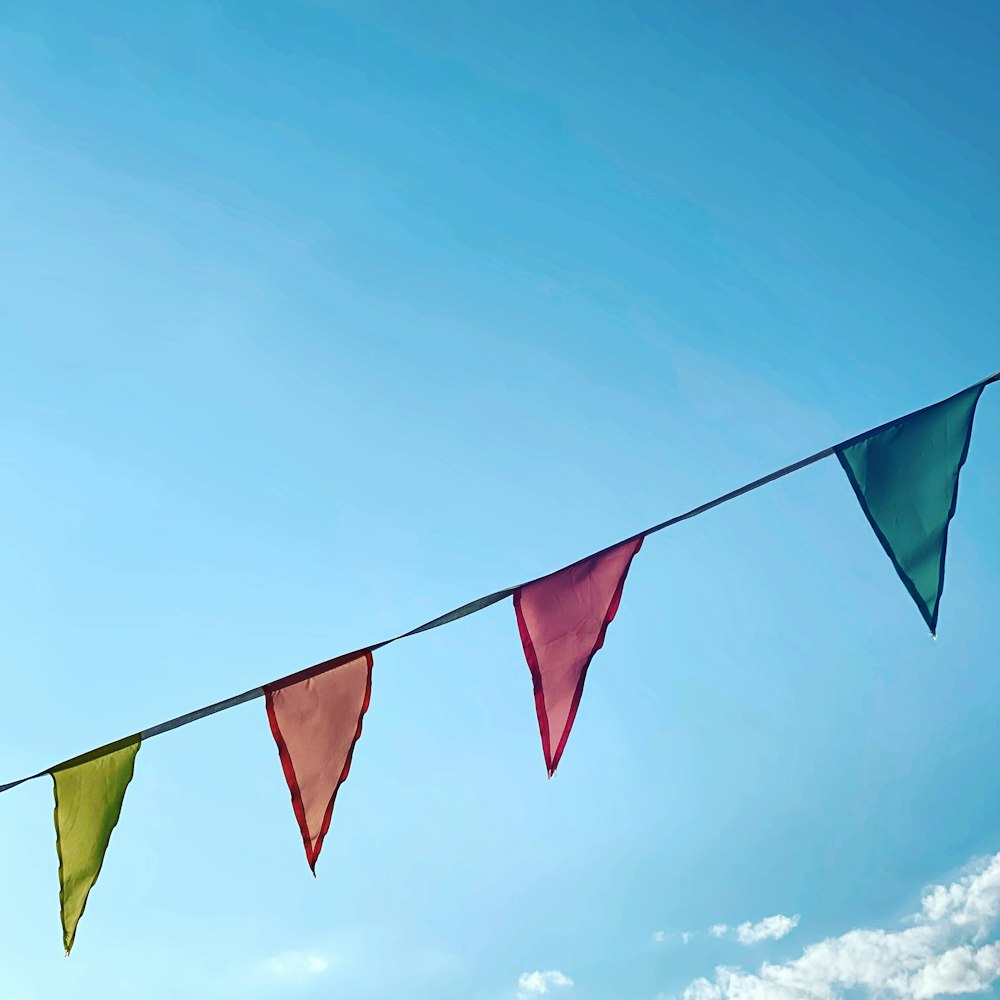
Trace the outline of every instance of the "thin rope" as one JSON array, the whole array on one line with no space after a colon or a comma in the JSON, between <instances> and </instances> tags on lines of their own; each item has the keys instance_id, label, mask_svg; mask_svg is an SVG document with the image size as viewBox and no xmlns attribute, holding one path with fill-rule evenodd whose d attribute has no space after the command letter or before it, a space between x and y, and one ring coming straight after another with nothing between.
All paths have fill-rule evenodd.
<instances>
[{"instance_id":1,"label":"thin rope","mask_svg":"<svg viewBox=\"0 0 1000 1000\"><path fill-rule=\"evenodd\" d=\"M629 542L643 538L701 514L834 455L839 451L872 435L954 398L969 390L1000 381L1000 370L949 397L882 424L795 462L727 493L612 544L583 558L593 558ZM396 636L319 663L317 667L349 661L353 655L382 648L390 644L451 623L482 610L512 595L517 590L568 568L564 566L540 577L474 600ZM265 687L258 686L231 697L158 724L124 740L129 741L139 738L144 741L263 696ZM79 756L28 776L0 786L0 794L61 767L103 755L122 744L123 740L116 740Z\"/></svg>"}]
</instances>

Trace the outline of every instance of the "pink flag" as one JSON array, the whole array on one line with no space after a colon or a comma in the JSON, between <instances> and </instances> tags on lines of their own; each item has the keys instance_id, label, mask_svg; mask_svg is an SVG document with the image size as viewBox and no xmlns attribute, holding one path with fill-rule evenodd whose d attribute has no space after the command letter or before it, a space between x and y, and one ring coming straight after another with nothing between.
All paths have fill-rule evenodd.
<instances>
[{"instance_id":1,"label":"pink flag","mask_svg":"<svg viewBox=\"0 0 1000 1000\"><path fill-rule=\"evenodd\" d=\"M513 596L521 640L532 676L540 733L549 777L553 775L560 760L576 715L591 660L603 644L606 630L617 612L628 569L642 542L641 538L620 545L517 589Z\"/></svg>"},{"instance_id":2,"label":"pink flag","mask_svg":"<svg viewBox=\"0 0 1000 1000\"><path fill-rule=\"evenodd\" d=\"M367 651L352 658L329 661L264 686L267 714L289 790L310 867L313 872L331 821L336 794L349 773L354 747L361 734L363 717L369 705L371 688L372 654Z\"/></svg>"}]
</instances>

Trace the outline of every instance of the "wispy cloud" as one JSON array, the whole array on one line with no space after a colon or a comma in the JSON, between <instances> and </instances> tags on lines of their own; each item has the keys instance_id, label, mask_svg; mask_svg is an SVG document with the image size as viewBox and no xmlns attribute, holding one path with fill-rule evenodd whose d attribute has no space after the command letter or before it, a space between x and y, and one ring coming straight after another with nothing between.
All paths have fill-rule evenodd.
<instances>
[{"instance_id":1,"label":"wispy cloud","mask_svg":"<svg viewBox=\"0 0 1000 1000\"><path fill-rule=\"evenodd\" d=\"M755 923L745 922L739 925L736 929L737 938L740 943L749 945L768 940L779 940L791 932L798 924L800 919L799 915L789 916L779 914L767 917Z\"/></svg>"},{"instance_id":2,"label":"wispy cloud","mask_svg":"<svg viewBox=\"0 0 1000 1000\"><path fill-rule=\"evenodd\" d=\"M783 964L764 963L756 974L735 967L718 967L712 978L698 978L684 990L683 1000L841 1000L848 995L899 1000L924 1000L949 995L987 992L1000 978L1000 941L988 941L1000 915L1000 853L977 866L952 884L935 886L924 894L920 910L902 930L858 929L809 945L799 957Z\"/></svg>"},{"instance_id":3,"label":"wispy cloud","mask_svg":"<svg viewBox=\"0 0 1000 1000\"><path fill-rule=\"evenodd\" d=\"M526 1000L549 993L553 989L573 986L573 980L559 970L542 971L526 972L521 974L518 981L518 997L522 1000Z\"/></svg>"},{"instance_id":4,"label":"wispy cloud","mask_svg":"<svg viewBox=\"0 0 1000 1000\"><path fill-rule=\"evenodd\" d=\"M267 959L263 964L263 970L270 977L287 982L299 982L311 979L322 974L330 967L331 959L322 953L306 951L288 951Z\"/></svg>"},{"instance_id":5,"label":"wispy cloud","mask_svg":"<svg viewBox=\"0 0 1000 1000\"><path fill-rule=\"evenodd\" d=\"M653 943L662 944L673 938L679 938L682 944L686 945L691 941L694 936L691 932L684 931L679 934L670 933L660 930L653 933L652 937Z\"/></svg>"},{"instance_id":6,"label":"wispy cloud","mask_svg":"<svg viewBox=\"0 0 1000 1000\"><path fill-rule=\"evenodd\" d=\"M728 925L724 924L716 924L709 928L709 934L714 937L719 938L723 937L728 931Z\"/></svg>"}]
</instances>

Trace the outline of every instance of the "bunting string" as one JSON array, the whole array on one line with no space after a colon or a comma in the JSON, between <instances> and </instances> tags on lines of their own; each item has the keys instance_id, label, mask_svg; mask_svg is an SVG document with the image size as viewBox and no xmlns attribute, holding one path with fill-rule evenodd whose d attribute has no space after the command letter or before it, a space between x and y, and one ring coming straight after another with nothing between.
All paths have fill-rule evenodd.
<instances>
[{"instance_id":1,"label":"bunting string","mask_svg":"<svg viewBox=\"0 0 1000 1000\"><path fill-rule=\"evenodd\" d=\"M47 773L52 778L64 949L68 955L121 811L139 749L148 739L262 697L309 866L314 875L341 786L347 780L372 693L373 652L390 644L451 623L512 597L518 632L532 681L539 732L548 775L553 777L571 734L591 663L602 646L619 607L630 566L648 536L703 513L829 457L836 456L872 530L931 633L935 635L943 586L948 532L957 505L959 477L968 455L975 412L985 386L1000 380L1000 371L948 398L847 439L538 578L480 597L399 635L325 661L105 745L24 778L0 786L1 793Z\"/></svg>"},{"instance_id":2,"label":"bunting string","mask_svg":"<svg viewBox=\"0 0 1000 1000\"><path fill-rule=\"evenodd\" d=\"M950 397L889 421L837 444L830 446L684 512L611 544L586 558L591 559L605 555L629 543L640 541L653 534L700 515L841 452L895 426L959 398L964 394L983 390L986 386L1000 381L1000 369L998 371ZM145 741L264 696L265 686L261 685L166 721L30 775L0 785L0 793L8 791L26 782L86 760L91 760L139 739ZM473 600L400 634L322 662L308 669L318 671L325 667L333 668L339 664L397 642L452 623L489 607L536 583L578 564L574 563L561 569L526 582Z\"/></svg>"}]
</instances>

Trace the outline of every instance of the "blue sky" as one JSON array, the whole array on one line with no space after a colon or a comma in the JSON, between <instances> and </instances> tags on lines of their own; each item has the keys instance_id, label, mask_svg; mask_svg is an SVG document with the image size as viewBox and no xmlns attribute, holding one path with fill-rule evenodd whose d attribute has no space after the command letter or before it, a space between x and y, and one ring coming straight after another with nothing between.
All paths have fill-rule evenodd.
<instances>
[{"instance_id":1,"label":"blue sky","mask_svg":"<svg viewBox=\"0 0 1000 1000\"><path fill-rule=\"evenodd\" d=\"M3 267L0 421L2 781L415 624L474 596L530 578L835 441L953 392L999 368L1000 17L992 3L587 3L49 3L7 3L0 18L0 257ZM61 956L50 782L38 780L0 798L0 964L3 1000L317 997L608 1000L775 998L788 983L819 982L846 939L855 963L908 928L907 1000L962 983L959 958L988 967L1000 899L1000 808L991 774L1000 751L994 623L999 596L1000 388L983 395L952 533L939 641L933 643L832 460L649 540L635 562L556 779L546 781L527 672L510 603L376 654L372 705L315 879L309 875L261 701L147 743L71 959ZM873 996L879 982L852 991L834 982L821 997Z\"/></svg>"}]
</instances>

